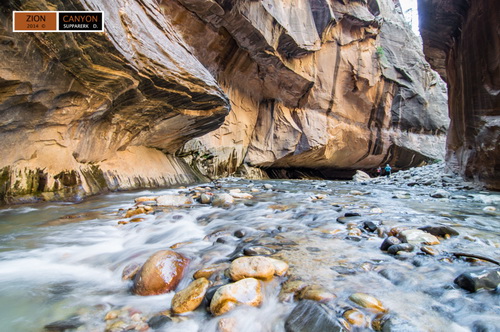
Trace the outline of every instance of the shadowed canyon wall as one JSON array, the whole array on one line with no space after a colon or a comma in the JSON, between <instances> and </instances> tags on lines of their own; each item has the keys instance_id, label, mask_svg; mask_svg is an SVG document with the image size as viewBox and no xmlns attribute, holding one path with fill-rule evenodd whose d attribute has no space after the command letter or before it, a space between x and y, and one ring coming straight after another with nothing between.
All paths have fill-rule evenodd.
<instances>
[{"instance_id":1,"label":"shadowed canyon wall","mask_svg":"<svg viewBox=\"0 0 500 332\"><path fill-rule=\"evenodd\" d=\"M420 26L424 43L424 51L431 64L447 82L449 91L449 111L451 122L447 142L447 161L450 166L458 169L464 177L481 183L492 189L500 190L500 2L496 0L419 0Z\"/></svg>"},{"instance_id":2,"label":"shadowed canyon wall","mask_svg":"<svg viewBox=\"0 0 500 332\"><path fill-rule=\"evenodd\" d=\"M373 167L389 162L398 167L407 167L442 158L445 134L447 127L445 86L424 59L417 40L404 21L398 3L391 0L366 1L288 0L165 0L161 1L91 0L8 0L1 3L0 52L2 61L0 76L0 200L12 202L77 198L104 191L162 186L199 181L201 173L211 177L233 174L245 164L273 169L319 169L324 173ZM105 12L105 33L12 33L12 10L101 10Z\"/></svg>"}]
</instances>

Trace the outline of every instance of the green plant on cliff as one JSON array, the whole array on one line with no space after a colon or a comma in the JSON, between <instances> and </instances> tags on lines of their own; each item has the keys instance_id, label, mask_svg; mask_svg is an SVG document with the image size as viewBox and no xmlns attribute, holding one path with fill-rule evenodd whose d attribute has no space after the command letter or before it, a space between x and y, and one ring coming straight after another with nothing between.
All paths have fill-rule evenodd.
<instances>
[{"instance_id":1,"label":"green plant on cliff","mask_svg":"<svg viewBox=\"0 0 500 332\"><path fill-rule=\"evenodd\" d=\"M385 49L381 46L377 46L376 49L376 55L380 65L381 65L381 67L387 68L389 63L388 60L386 56Z\"/></svg>"}]
</instances>

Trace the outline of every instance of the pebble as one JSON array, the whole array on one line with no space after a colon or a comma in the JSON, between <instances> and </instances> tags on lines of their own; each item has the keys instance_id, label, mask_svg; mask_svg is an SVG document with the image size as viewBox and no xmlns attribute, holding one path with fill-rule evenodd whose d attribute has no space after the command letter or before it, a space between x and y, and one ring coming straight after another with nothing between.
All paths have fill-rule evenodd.
<instances>
[{"instance_id":1,"label":"pebble","mask_svg":"<svg viewBox=\"0 0 500 332\"><path fill-rule=\"evenodd\" d=\"M207 267L201 269L197 271L193 274L193 278L196 279L202 278L206 278L208 279L217 272L222 271L227 269L231 265L228 263L221 263L217 264L214 264Z\"/></svg>"},{"instance_id":2,"label":"pebble","mask_svg":"<svg viewBox=\"0 0 500 332\"><path fill-rule=\"evenodd\" d=\"M134 279L134 278L142 266L142 264L136 263L130 263L123 269L122 274L122 280L130 280Z\"/></svg>"},{"instance_id":3,"label":"pebble","mask_svg":"<svg viewBox=\"0 0 500 332\"><path fill-rule=\"evenodd\" d=\"M370 232L374 232L376 231L378 227L374 222L370 221L364 221L363 224L363 228Z\"/></svg>"},{"instance_id":4,"label":"pebble","mask_svg":"<svg viewBox=\"0 0 500 332\"><path fill-rule=\"evenodd\" d=\"M156 201L157 196L145 196L141 197L135 198L135 203L151 202Z\"/></svg>"},{"instance_id":5,"label":"pebble","mask_svg":"<svg viewBox=\"0 0 500 332\"><path fill-rule=\"evenodd\" d=\"M283 285L280 291L279 298L280 302L289 302L293 300L296 296L298 297L301 291L308 286L307 283L301 280L287 280Z\"/></svg>"},{"instance_id":6,"label":"pebble","mask_svg":"<svg viewBox=\"0 0 500 332\"><path fill-rule=\"evenodd\" d=\"M252 247L248 247L243 250L244 255L249 256L268 256L273 254L277 251L276 250L269 248L261 246L250 246Z\"/></svg>"},{"instance_id":7,"label":"pebble","mask_svg":"<svg viewBox=\"0 0 500 332\"><path fill-rule=\"evenodd\" d=\"M450 197L450 193L444 190L440 189L439 189L429 195L434 198L448 198Z\"/></svg>"},{"instance_id":8,"label":"pebble","mask_svg":"<svg viewBox=\"0 0 500 332\"><path fill-rule=\"evenodd\" d=\"M363 328L367 326L367 320L365 316L360 310L356 309L351 309L349 310L348 310L343 313L343 317L345 318L348 323L354 326Z\"/></svg>"},{"instance_id":9,"label":"pebble","mask_svg":"<svg viewBox=\"0 0 500 332\"><path fill-rule=\"evenodd\" d=\"M472 272L467 272L463 273L457 277L454 281L458 286L470 292L475 292L481 289L496 289L500 284L500 269L485 269L481 270Z\"/></svg>"},{"instance_id":10,"label":"pebble","mask_svg":"<svg viewBox=\"0 0 500 332\"><path fill-rule=\"evenodd\" d=\"M403 252L411 252L414 250L414 246L412 244L406 243L400 243L402 244L397 244L390 246L387 250L388 253L394 255L395 255L402 251Z\"/></svg>"},{"instance_id":11,"label":"pebble","mask_svg":"<svg viewBox=\"0 0 500 332\"><path fill-rule=\"evenodd\" d=\"M420 227L419 229L423 231L431 234L435 236L445 237L446 235L453 236L458 236L459 232L452 228L448 226L426 226L424 227Z\"/></svg>"},{"instance_id":12,"label":"pebble","mask_svg":"<svg viewBox=\"0 0 500 332\"><path fill-rule=\"evenodd\" d=\"M238 199L251 199L254 197L250 194L246 193L231 193L231 196Z\"/></svg>"},{"instance_id":13,"label":"pebble","mask_svg":"<svg viewBox=\"0 0 500 332\"><path fill-rule=\"evenodd\" d=\"M236 282L219 287L213 297L210 304L210 311L213 315L218 316L228 312L237 306L242 304L256 307L260 305L263 299L260 282L256 279L252 278L246 278Z\"/></svg>"},{"instance_id":14,"label":"pebble","mask_svg":"<svg viewBox=\"0 0 500 332\"><path fill-rule=\"evenodd\" d=\"M434 256L440 255L440 253L437 249L427 246L423 246L422 248L421 246L421 251L429 255Z\"/></svg>"},{"instance_id":15,"label":"pebble","mask_svg":"<svg viewBox=\"0 0 500 332\"><path fill-rule=\"evenodd\" d=\"M197 279L192 282L184 289L176 293L172 300L171 306L172 312L177 314L189 312L194 310L199 307L202 302L205 295L210 285L210 283L206 278L202 277Z\"/></svg>"},{"instance_id":16,"label":"pebble","mask_svg":"<svg viewBox=\"0 0 500 332\"><path fill-rule=\"evenodd\" d=\"M56 321L51 323L44 326L45 331L56 332L62 332L68 330L70 330L75 329L85 324L80 320L79 316L75 316L67 319L61 320Z\"/></svg>"},{"instance_id":17,"label":"pebble","mask_svg":"<svg viewBox=\"0 0 500 332\"><path fill-rule=\"evenodd\" d=\"M130 218L137 215L141 214L145 214L146 212L147 211L143 208L138 208L134 209L130 209L126 212L125 217L126 218Z\"/></svg>"},{"instance_id":18,"label":"pebble","mask_svg":"<svg viewBox=\"0 0 500 332\"><path fill-rule=\"evenodd\" d=\"M380 249L383 251L387 251L389 248L390 247L394 245L400 244L401 242L398 238L394 236L390 236L385 239L381 245Z\"/></svg>"},{"instance_id":19,"label":"pebble","mask_svg":"<svg viewBox=\"0 0 500 332\"><path fill-rule=\"evenodd\" d=\"M242 238L246 236L247 232L244 230L238 230L234 232L233 235L238 238Z\"/></svg>"},{"instance_id":20,"label":"pebble","mask_svg":"<svg viewBox=\"0 0 500 332\"><path fill-rule=\"evenodd\" d=\"M156 198L157 205L160 206L174 206L174 207L192 204L193 202L191 198L184 195L166 194L168 195L163 195Z\"/></svg>"},{"instance_id":21,"label":"pebble","mask_svg":"<svg viewBox=\"0 0 500 332\"><path fill-rule=\"evenodd\" d=\"M362 293L355 293L350 296L349 297L350 300L355 303L364 308L366 308L372 310L376 312L385 312L387 311L381 302L376 298L368 294Z\"/></svg>"},{"instance_id":22,"label":"pebble","mask_svg":"<svg viewBox=\"0 0 500 332\"><path fill-rule=\"evenodd\" d=\"M276 259L272 258L268 258L269 261L273 264L275 271L274 270L274 275L281 277L286 275L287 271L288 273L289 266L287 263L281 260Z\"/></svg>"},{"instance_id":23,"label":"pebble","mask_svg":"<svg viewBox=\"0 0 500 332\"><path fill-rule=\"evenodd\" d=\"M217 194L213 196L212 203L213 206L223 207L227 207L232 205L234 203L234 199L232 195L225 193L221 193L223 194Z\"/></svg>"},{"instance_id":24,"label":"pebble","mask_svg":"<svg viewBox=\"0 0 500 332\"><path fill-rule=\"evenodd\" d=\"M495 215L497 210L496 207L492 206L487 206L483 208L482 211L486 213L486 214Z\"/></svg>"},{"instance_id":25,"label":"pebble","mask_svg":"<svg viewBox=\"0 0 500 332\"><path fill-rule=\"evenodd\" d=\"M271 260L261 256L252 256L250 257L241 257L234 260L231 264L228 273L230 277L233 281L237 281L246 278L255 278L263 280L268 280L272 279L275 272L275 267Z\"/></svg>"},{"instance_id":26,"label":"pebble","mask_svg":"<svg viewBox=\"0 0 500 332\"><path fill-rule=\"evenodd\" d=\"M418 229L411 229L409 230L404 230L399 233L398 237L402 242L409 243L415 245L421 244L432 245L436 245L441 243L435 236L431 234Z\"/></svg>"},{"instance_id":27,"label":"pebble","mask_svg":"<svg viewBox=\"0 0 500 332\"><path fill-rule=\"evenodd\" d=\"M202 204L210 204L212 201L213 195L205 193L202 193L199 198L199 202Z\"/></svg>"},{"instance_id":28,"label":"pebble","mask_svg":"<svg viewBox=\"0 0 500 332\"><path fill-rule=\"evenodd\" d=\"M273 188L273 185L269 184L264 184L263 187L264 189L269 190Z\"/></svg>"},{"instance_id":29,"label":"pebble","mask_svg":"<svg viewBox=\"0 0 500 332\"><path fill-rule=\"evenodd\" d=\"M332 293L322 287L318 285L312 285L304 288L300 293L299 298L302 300L311 300L319 302L327 302L331 301L337 297Z\"/></svg>"},{"instance_id":30,"label":"pebble","mask_svg":"<svg viewBox=\"0 0 500 332\"><path fill-rule=\"evenodd\" d=\"M165 315L158 315L151 317L147 322L147 323L151 329L158 329L162 327L168 323L172 321L173 320L169 317Z\"/></svg>"}]
</instances>

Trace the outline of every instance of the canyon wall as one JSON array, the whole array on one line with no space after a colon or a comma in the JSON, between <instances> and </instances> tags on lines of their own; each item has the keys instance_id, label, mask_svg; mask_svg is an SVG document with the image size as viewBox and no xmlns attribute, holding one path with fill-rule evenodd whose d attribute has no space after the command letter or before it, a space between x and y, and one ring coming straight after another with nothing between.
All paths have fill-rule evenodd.
<instances>
[{"instance_id":1,"label":"canyon wall","mask_svg":"<svg viewBox=\"0 0 500 332\"><path fill-rule=\"evenodd\" d=\"M310 170L326 178L359 168L370 169L387 162L399 168L414 166L443 157L445 132L447 127L445 86L423 58L417 39L403 19L399 3L392 0L347 1L307 0L175 0L149 1L103 0L10 0L0 3L0 152L0 200L12 203L39 200L75 199L104 191L163 186L200 181L202 176L215 177L228 175L241 170L242 164L264 168L283 176L294 170ZM101 10L105 12L105 33L12 33L12 10Z\"/></svg>"},{"instance_id":2,"label":"canyon wall","mask_svg":"<svg viewBox=\"0 0 500 332\"><path fill-rule=\"evenodd\" d=\"M447 82L449 91L449 111L451 122L447 142L447 162L453 168L457 169L465 178L474 180L492 189L500 190L500 2L496 0L419 0L420 26L424 43L424 51L431 64Z\"/></svg>"},{"instance_id":3,"label":"canyon wall","mask_svg":"<svg viewBox=\"0 0 500 332\"><path fill-rule=\"evenodd\" d=\"M161 186L199 181L199 177L180 159L173 155L187 140L206 133L220 126L230 109L229 101L211 74L191 53L182 39L154 2L146 2L119 0L109 1L12 1L1 3L0 56L2 60L0 77L0 198L8 202L21 202L39 199L75 199L109 189L114 190ZM12 33L11 10L103 10L106 14L106 33Z\"/></svg>"},{"instance_id":4,"label":"canyon wall","mask_svg":"<svg viewBox=\"0 0 500 332\"><path fill-rule=\"evenodd\" d=\"M398 1L387 0L371 1L282 0L238 1L181 0L177 2L164 1L165 11L197 56L218 80L231 101L232 111L221 128L188 142L182 151L190 163L210 176L228 175L243 163L264 168L277 177L296 176L296 170L323 177L351 176L354 169L371 169L387 162L398 168L413 166L436 159L444 159L445 135L448 123L445 85L425 61L420 42L404 19Z\"/></svg>"}]
</instances>

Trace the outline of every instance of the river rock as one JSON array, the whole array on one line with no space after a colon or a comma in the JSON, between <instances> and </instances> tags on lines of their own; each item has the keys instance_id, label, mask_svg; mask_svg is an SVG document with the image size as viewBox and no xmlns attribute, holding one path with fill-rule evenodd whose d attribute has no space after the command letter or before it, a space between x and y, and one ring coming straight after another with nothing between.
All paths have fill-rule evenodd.
<instances>
[{"instance_id":1,"label":"river rock","mask_svg":"<svg viewBox=\"0 0 500 332\"><path fill-rule=\"evenodd\" d=\"M123 269L122 274L122 280L130 280L134 279L134 278L142 266L141 264L137 263L130 263Z\"/></svg>"},{"instance_id":2,"label":"river rock","mask_svg":"<svg viewBox=\"0 0 500 332\"><path fill-rule=\"evenodd\" d=\"M409 243L415 245L423 244L430 245L436 245L440 243L440 242L435 236L431 234L418 229L411 229L409 230L404 230L399 233L398 237L402 242Z\"/></svg>"},{"instance_id":3,"label":"river rock","mask_svg":"<svg viewBox=\"0 0 500 332\"><path fill-rule=\"evenodd\" d=\"M345 311L342 315L347 322L353 326L363 328L367 326L367 321L366 317L360 310L356 309L352 309Z\"/></svg>"},{"instance_id":4,"label":"river rock","mask_svg":"<svg viewBox=\"0 0 500 332\"><path fill-rule=\"evenodd\" d=\"M307 283L301 280L287 280L283 285L281 289L278 297L281 302L289 302L293 301L296 296L298 297L303 289L305 289L308 285Z\"/></svg>"},{"instance_id":5,"label":"river rock","mask_svg":"<svg viewBox=\"0 0 500 332\"><path fill-rule=\"evenodd\" d=\"M191 198L184 195L168 194L167 195L163 195L156 198L157 205L160 206L181 206L186 205L194 203L193 202Z\"/></svg>"},{"instance_id":6,"label":"river rock","mask_svg":"<svg viewBox=\"0 0 500 332\"><path fill-rule=\"evenodd\" d=\"M285 276L288 271L289 267L289 265L285 262L284 261L272 258L269 257L268 260L273 264L275 271L274 270L274 275L282 277L283 276Z\"/></svg>"},{"instance_id":7,"label":"river rock","mask_svg":"<svg viewBox=\"0 0 500 332\"><path fill-rule=\"evenodd\" d=\"M76 329L84 324L80 319L78 316L74 316L67 319L56 321L51 323L44 326L45 331L50 332L64 332L64 331Z\"/></svg>"},{"instance_id":8,"label":"river rock","mask_svg":"<svg viewBox=\"0 0 500 332\"><path fill-rule=\"evenodd\" d=\"M156 201L157 196L144 196L140 197L134 199L135 203L137 203L152 202Z\"/></svg>"},{"instance_id":9,"label":"river rock","mask_svg":"<svg viewBox=\"0 0 500 332\"><path fill-rule=\"evenodd\" d=\"M246 193L231 193L231 196L238 199L251 199L254 197L250 194Z\"/></svg>"},{"instance_id":10,"label":"river rock","mask_svg":"<svg viewBox=\"0 0 500 332\"><path fill-rule=\"evenodd\" d=\"M152 317L147 321L148 326L152 329L159 329L168 323L172 321L173 320L169 317L165 315L156 315Z\"/></svg>"},{"instance_id":11,"label":"river rock","mask_svg":"<svg viewBox=\"0 0 500 332\"><path fill-rule=\"evenodd\" d=\"M244 255L249 256L268 256L274 254L276 251L273 249L261 246L250 246L252 247L248 247L243 250Z\"/></svg>"},{"instance_id":12,"label":"river rock","mask_svg":"<svg viewBox=\"0 0 500 332\"><path fill-rule=\"evenodd\" d=\"M263 188L269 190L273 188L273 185L269 184L268 185L267 183L263 185Z\"/></svg>"},{"instance_id":13,"label":"river rock","mask_svg":"<svg viewBox=\"0 0 500 332\"><path fill-rule=\"evenodd\" d=\"M401 243L401 240L398 238L394 236L390 236L385 239L381 245L380 249L384 251L388 250L390 246L396 245Z\"/></svg>"},{"instance_id":14,"label":"river rock","mask_svg":"<svg viewBox=\"0 0 500 332\"><path fill-rule=\"evenodd\" d=\"M330 311L326 306L318 302L309 300L301 300L298 305L294 308L285 321L285 332L321 332L339 332L344 331L335 317L335 313Z\"/></svg>"},{"instance_id":15,"label":"river rock","mask_svg":"<svg viewBox=\"0 0 500 332\"><path fill-rule=\"evenodd\" d=\"M365 182L371 180L371 178L367 173L360 170L357 170L354 176L353 177L353 181L358 182Z\"/></svg>"},{"instance_id":16,"label":"river rock","mask_svg":"<svg viewBox=\"0 0 500 332\"><path fill-rule=\"evenodd\" d=\"M207 267L205 267L197 271L193 274L193 279L205 278L209 279L211 276L217 272L225 270L231 265L228 263L217 263L219 264L214 264Z\"/></svg>"},{"instance_id":17,"label":"river rock","mask_svg":"<svg viewBox=\"0 0 500 332\"><path fill-rule=\"evenodd\" d=\"M439 189L429 195L434 198L449 198L450 194L450 193L444 190L440 189Z\"/></svg>"},{"instance_id":18,"label":"river rock","mask_svg":"<svg viewBox=\"0 0 500 332\"><path fill-rule=\"evenodd\" d=\"M381 332L402 332L419 331L419 329L412 324L407 320L404 319L397 315L391 314L392 315L387 315L387 317L383 320ZM457 330L450 329L450 331L455 331Z\"/></svg>"},{"instance_id":19,"label":"river rock","mask_svg":"<svg viewBox=\"0 0 500 332\"><path fill-rule=\"evenodd\" d=\"M141 214L145 214L146 212L146 210L144 208L140 207L141 208L131 209L130 209L126 212L125 217L126 218L130 218L137 215Z\"/></svg>"},{"instance_id":20,"label":"river rock","mask_svg":"<svg viewBox=\"0 0 500 332\"><path fill-rule=\"evenodd\" d=\"M221 193L223 194L217 194L213 196L212 203L213 206L223 207L227 207L232 205L234 203L234 199L232 195L225 193Z\"/></svg>"},{"instance_id":21,"label":"river rock","mask_svg":"<svg viewBox=\"0 0 500 332\"><path fill-rule=\"evenodd\" d=\"M375 232L377 230L378 226L374 222L370 221L364 221L363 224L363 228L368 231L371 232Z\"/></svg>"},{"instance_id":22,"label":"river rock","mask_svg":"<svg viewBox=\"0 0 500 332\"><path fill-rule=\"evenodd\" d=\"M138 295L156 295L165 293L174 290L180 281L184 271L190 260L180 254L170 250L163 250L155 253L146 261L134 279L133 292Z\"/></svg>"},{"instance_id":23,"label":"river rock","mask_svg":"<svg viewBox=\"0 0 500 332\"><path fill-rule=\"evenodd\" d=\"M213 197L214 196L206 193L202 193L199 198L199 202L203 204L210 204L212 200Z\"/></svg>"},{"instance_id":24,"label":"river rock","mask_svg":"<svg viewBox=\"0 0 500 332\"><path fill-rule=\"evenodd\" d=\"M432 247L427 246L423 246L419 249L421 249L421 251L428 255L435 256L439 255L441 253L438 250Z\"/></svg>"},{"instance_id":25,"label":"river rock","mask_svg":"<svg viewBox=\"0 0 500 332\"><path fill-rule=\"evenodd\" d=\"M219 287L213 297L210 304L210 311L213 315L218 316L223 314L233 309L237 306L242 304L256 307L262 303L261 283L256 278L246 278L236 282Z\"/></svg>"},{"instance_id":26,"label":"river rock","mask_svg":"<svg viewBox=\"0 0 500 332\"><path fill-rule=\"evenodd\" d=\"M400 252L411 252L414 250L414 246L412 244L406 243L399 243L401 244L397 244L390 246L387 250L387 252L392 255L395 255L399 253Z\"/></svg>"},{"instance_id":27,"label":"river rock","mask_svg":"<svg viewBox=\"0 0 500 332\"><path fill-rule=\"evenodd\" d=\"M192 311L196 309L202 302L207 290L208 290L210 283L206 278L202 277L193 281L184 289L176 293L172 300L172 312L178 314Z\"/></svg>"},{"instance_id":28,"label":"river rock","mask_svg":"<svg viewBox=\"0 0 500 332\"><path fill-rule=\"evenodd\" d=\"M475 292L481 289L495 289L499 286L500 282L500 269L487 269L474 272L467 272L463 273L457 277L453 282L462 288L471 292Z\"/></svg>"},{"instance_id":29,"label":"river rock","mask_svg":"<svg viewBox=\"0 0 500 332\"><path fill-rule=\"evenodd\" d=\"M383 312L387 311L384 307L382 303L376 298L370 295L363 293L355 293L350 296L349 297L350 300L362 307L365 308L372 310L376 312Z\"/></svg>"},{"instance_id":30,"label":"river rock","mask_svg":"<svg viewBox=\"0 0 500 332\"><path fill-rule=\"evenodd\" d=\"M420 227L419 229L435 236L445 237L446 235L453 236L458 236L459 232L452 228L448 226L426 226L424 227Z\"/></svg>"},{"instance_id":31,"label":"river rock","mask_svg":"<svg viewBox=\"0 0 500 332\"><path fill-rule=\"evenodd\" d=\"M271 260L265 257L257 256L253 256L249 257L241 257L234 260L231 264L229 270L229 276L233 281L237 281L246 278L255 278L263 280L268 280L272 279L275 272L275 267Z\"/></svg>"},{"instance_id":32,"label":"river rock","mask_svg":"<svg viewBox=\"0 0 500 332\"><path fill-rule=\"evenodd\" d=\"M300 293L299 298L302 300L311 300L319 302L327 302L331 301L337 297L335 295L324 288L318 285L312 285L304 288Z\"/></svg>"}]
</instances>

